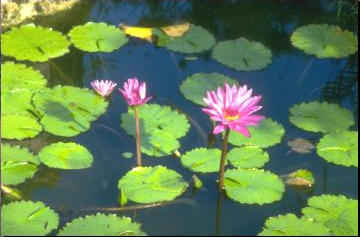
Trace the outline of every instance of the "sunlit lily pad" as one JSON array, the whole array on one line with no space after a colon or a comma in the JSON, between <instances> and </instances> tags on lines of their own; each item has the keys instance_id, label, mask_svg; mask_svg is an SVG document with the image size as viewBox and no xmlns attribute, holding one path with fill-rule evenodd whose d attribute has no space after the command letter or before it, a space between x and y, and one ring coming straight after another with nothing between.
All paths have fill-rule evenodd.
<instances>
[{"instance_id":1,"label":"sunlit lily pad","mask_svg":"<svg viewBox=\"0 0 360 240\"><path fill-rule=\"evenodd\" d=\"M167 26L161 28L161 30L167 34L168 36L173 37L180 37L184 35L190 29L191 25L190 23L186 22L185 23L181 23Z\"/></svg>"},{"instance_id":2,"label":"sunlit lily pad","mask_svg":"<svg viewBox=\"0 0 360 240\"><path fill-rule=\"evenodd\" d=\"M114 214L107 215L99 213L95 215L89 215L75 219L72 221L66 224L64 228L60 230L57 236L112 236L116 237L125 236L145 236L146 234L141 231L141 225L135 222L132 222L131 218L127 217L119 217Z\"/></svg>"},{"instance_id":3,"label":"sunlit lily pad","mask_svg":"<svg viewBox=\"0 0 360 240\"><path fill-rule=\"evenodd\" d=\"M29 91L25 90L26 91L16 92L12 92L2 91L1 94L1 114L4 115L25 115L30 116L29 114L29 110L34 110L31 101L33 93Z\"/></svg>"},{"instance_id":4,"label":"sunlit lily pad","mask_svg":"<svg viewBox=\"0 0 360 240\"><path fill-rule=\"evenodd\" d=\"M206 95L207 91L215 90L219 87L223 87L225 82L232 85L238 83L236 80L219 73L197 73L190 76L181 84L180 89L181 93L185 96L185 98L197 104L205 106L203 99Z\"/></svg>"},{"instance_id":5,"label":"sunlit lily pad","mask_svg":"<svg viewBox=\"0 0 360 240\"><path fill-rule=\"evenodd\" d=\"M39 162L38 158L31 153L25 148L21 148L17 146L13 146L6 144L1 144L1 183L8 185L14 185L22 183L28 178L32 178L35 173L40 162Z\"/></svg>"},{"instance_id":6,"label":"sunlit lily pad","mask_svg":"<svg viewBox=\"0 0 360 240\"><path fill-rule=\"evenodd\" d=\"M264 68L272 62L272 55L271 51L262 44L258 42L254 42L250 41L245 38L239 38L239 39L220 42L215 46L212 53L212 57L219 62L227 66L235 69L241 71L249 71L260 70Z\"/></svg>"},{"instance_id":7,"label":"sunlit lily pad","mask_svg":"<svg viewBox=\"0 0 360 240\"><path fill-rule=\"evenodd\" d=\"M352 131L339 131L341 132L331 133L326 135L322 138L317 146L317 154L329 162L339 165L348 166L346 167L353 166L358 167L358 132Z\"/></svg>"},{"instance_id":8,"label":"sunlit lily pad","mask_svg":"<svg viewBox=\"0 0 360 240\"><path fill-rule=\"evenodd\" d=\"M283 126L270 118L266 118L257 126L250 126L249 129L251 136L252 137L248 138L239 133L232 131L230 132L229 141L231 144L239 146L246 145L257 146L262 148L266 148L277 144L281 142L282 138L285 133L285 130Z\"/></svg>"},{"instance_id":9,"label":"sunlit lily pad","mask_svg":"<svg viewBox=\"0 0 360 240\"><path fill-rule=\"evenodd\" d=\"M256 169L232 169L226 171L224 177L224 186L227 196L235 201L245 204L257 204L261 205L274 202L280 200L285 189L284 185L280 178L276 175L270 172L262 170Z\"/></svg>"},{"instance_id":10,"label":"sunlit lily pad","mask_svg":"<svg viewBox=\"0 0 360 240\"><path fill-rule=\"evenodd\" d=\"M137 167L133 169L120 179L118 183L118 188L122 190L125 194L129 200L139 203L150 203L173 200L184 192L189 185L183 180L182 176L173 170L168 169L162 166L156 166L154 167Z\"/></svg>"},{"instance_id":11,"label":"sunlit lily pad","mask_svg":"<svg viewBox=\"0 0 360 240\"><path fill-rule=\"evenodd\" d=\"M92 154L84 147L78 144L71 142L65 143L59 142L47 146L42 149L38 154L40 161L48 166L53 168L68 169L82 169L90 167L92 165L93 159Z\"/></svg>"},{"instance_id":12,"label":"sunlit lily pad","mask_svg":"<svg viewBox=\"0 0 360 240\"><path fill-rule=\"evenodd\" d=\"M313 219L317 222L322 223L328 228L329 228L332 234L338 236L358 236L358 200L349 199L342 195L338 196L330 195L321 195L319 196L311 197L308 201L309 206L302 209L304 216Z\"/></svg>"},{"instance_id":13,"label":"sunlit lily pad","mask_svg":"<svg viewBox=\"0 0 360 240\"><path fill-rule=\"evenodd\" d=\"M27 138L31 138L36 136L42 131L42 127L34 117L33 117L29 114L22 114L20 115L13 114L9 115L1 115L1 137L5 139L13 139L22 140Z\"/></svg>"},{"instance_id":14,"label":"sunlit lily pad","mask_svg":"<svg viewBox=\"0 0 360 240\"><path fill-rule=\"evenodd\" d=\"M269 161L269 157L268 153L264 151L264 150L257 146L245 146L243 147L237 148L233 148L227 155L227 159L229 160L232 165L238 168L261 168Z\"/></svg>"},{"instance_id":15,"label":"sunlit lily pad","mask_svg":"<svg viewBox=\"0 0 360 240\"><path fill-rule=\"evenodd\" d=\"M276 217L271 217L266 220L264 228L262 232L257 235L261 236L329 236L330 234L329 229L320 223L314 222L313 220L305 218L298 218L293 214L288 214L284 215L280 215Z\"/></svg>"},{"instance_id":16,"label":"sunlit lily pad","mask_svg":"<svg viewBox=\"0 0 360 240\"><path fill-rule=\"evenodd\" d=\"M194 149L185 153L181 158L181 162L183 166L190 169L191 171L198 172L206 173L211 172L215 172L219 171L221 152L219 149L215 149L197 148L199 149Z\"/></svg>"},{"instance_id":17,"label":"sunlit lily pad","mask_svg":"<svg viewBox=\"0 0 360 240\"><path fill-rule=\"evenodd\" d=\"M16 201L3 206L1 210L1 236L45 236L53 230L57 228L59 223L59 218L58 214L48 207L41 202L21 201Z\"/></svg>"},{"instance_id":18,"label":"sunlit lily pad","mask_svg":"<svg viewBox=\"0 0 360 240\"><path fill-rule=\"evenodd\" d=\"M315 183L315 179L311 171L304 169L299 169L293 172L288 175L286 180L286 184L296 186L303 186L310 187Z\"/></svg>"},{"instance_id":19,"label":"sunlit lily pad","mask_svg":"<svg viewBox=\"0 0 360 240\"><path fill-rule=\"evenodd\" d=\"M69 48L70 43L67 39L61 32L55 31L50 28L46 28L32 24L29 24L18 27L14 27L9 31L1 35L1 53L6 56L10 56L15 58L18 60L28 60L33 61L44 62L51 58L59 57L69 52L68 46Z\"/></svg>"},{"instance_id":20,"label":"sunlit lily pad","mask_svg":"<svg viewBox=\"0 0 360 240\"><path fill-rule=\"evenodd\" d=\"M310 102L308 103L302 103L298 105L293 106L290 110L290 122L299 128L303 129L307 131L318 132L324 132L324 133L337 131L338 130L345 130L354 124L354 119L353 115L349 110L342 108L336 104L332 104L324 102L323 103L317 102Z\"/></svg>"},{"instance_id":21,"label":"sunlit lily pad","mask_svg":"<svg viewBox=\"0 0 360 240\"><path fill-rule=\"evenodd\" d=\"M291 39L292 44L296 47L301 49L308 54L312 54L320 58L341 58L346 57L353 54L357 52L358 48L358 44L357 37L351 32L344 30L337 26L333 26L325 24L311 24L299 28L292 34Z\"/></svg>"},{"instance_id":22,"label":"sunlit lily pad","mask_svg":"<svg viewBox=\"0 0 360 240\"><path fill-rule=\"evenodd\" d=\"M93 52L111 52L119 48L127 43L128 39L125 33L117 27L113 25L109 25L105 23L89 22L83 25L73 27L68 34L69 35L74 46L84 51Z\"/></svg>"},{"instance_id":23,"label":"sunlit lily pad","mask_svg":"<svg viewBox=\"0 0 360 240\"><path fill-rule=\"evenodd\" d=\"M130 36L146 40L152 42L153 28L147 27L127 26L129 25L127 25L122 24L119 26L124 32L124 33Z\"/></svg>"}]
</instances>

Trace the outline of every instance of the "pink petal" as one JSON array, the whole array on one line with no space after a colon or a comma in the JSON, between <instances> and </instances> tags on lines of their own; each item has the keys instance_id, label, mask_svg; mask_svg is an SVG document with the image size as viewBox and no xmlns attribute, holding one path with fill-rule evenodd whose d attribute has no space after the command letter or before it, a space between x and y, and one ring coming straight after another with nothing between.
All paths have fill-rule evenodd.
<instances>
[{"instance_id":1,"label":"pink petal","mask_svg":"<svg viewBox=\"0 0 360 240\"><path fill-rule=\"evenodd\" d=\"M215 133L215 135L220 133L224 131L226 128L224 125L218 125L214 128L213 133L214 135Z\"/></svg>"},{"instance_id":2,"label":"pink petal","mask_svg":"<svg viewBox=\"0 0 360 240\"><path fill-rule=\"evenodd\" d=\"M229 125L229 128L233 130L240 133L246 137L251 137L251 135L247 128L240 125L234 124Z\"/></svg>"}]
</instances>

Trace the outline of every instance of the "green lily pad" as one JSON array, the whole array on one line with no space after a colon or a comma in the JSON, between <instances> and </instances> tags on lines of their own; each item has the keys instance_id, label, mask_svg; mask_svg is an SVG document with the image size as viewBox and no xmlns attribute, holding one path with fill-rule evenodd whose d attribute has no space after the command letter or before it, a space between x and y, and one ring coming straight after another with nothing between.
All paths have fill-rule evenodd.
<instances>
[{"instance_id":1,"label":"green lily pad","mask_svg":"<svg viewBox=\"0 0 360 240\"><path fill-rule=\"evenodd\" d=\"M181 84L180 89L181 93L183 94L185 98L197 104L204 106L206 105L202 99L206 96L207 91L215 90L219 87L223 87L225 83L232 84L238 84L237 80L231 78L219 73L197 73L190 76Z\"/></svg>"},{"instance_id":2,"label":"green lily pad","mask_svg":"<svg viewBox=\"0 0 360 240\"><path fill-rule=\"evenodd\" d=\"M335 164L350 167L348 166L353 166L358 167L358 132L352 131L339 131L341 132L331 133L326 135L322 138L317 146L317 154L323 158L327 161Z\"/></svg>"},{"instance_id":3,"label":"green lily pad","mask_svg":"<svg viewBox=\"0 0 360 240\"><path fill-rule=\"evenodd\" d=\"M271 217L266 220L264 228L262 232L257 235L260 236L329 236L330 234L329 230L325 226L320 223L315 222L310 219L302 218L298 218L293 214L287 214L285 215L280 215L276 217Z\"/></svg>"},{"instance_id":4,"label":"green lily pad","mask_svg":"<svg viewBox=\"0 0 360 240\"><path fill-rule=\"evenodd\" d=\"M1 115L1 137L5 139L13 139L22 140L27 138L31 138L36 136L42 131L42 127L34 117L33 117L29 114L22 114L20 115L13 114L9 115Z\"/></svg>"},{"instance_id":5,"label":"green lily pad","mask_svg":"<svg viewBox=\"0 0 360 240\"><path fill-rule=\"evenodd\" d=\"M245 38L239 38L239 39L220 42L215 46L212 53L212 57L219 62L231 68L241 71L249 71L260 70L264 68L272 62L272 55L271 51L262 44L258 42L254 42L250 41Z\"/></svg>"},{"instance_id":6,"label":"green lily pad","mask_svg":"<svg viewBox=\"0 0 360 240\"><path fill-rule=\"evenodd\" d=\"M154 167L137 167L131 170L124 176L119 180L118 184L118 188L124 192L128 199L138 203L152 203L156 202L169 201L174 199L183 193L189 185L183 179L181 175L174 171L162 166L156 166Z\"/></svg>"},{"instance_id":7,"label":"green lily pad","mask_svg":"<svg viewBox=\"0 0 360 240\"><path fill-rule=\"evenodd\" d=\"M18 60L26 60L40 62L44 62L52 58L58 57L63 55L69 52L69 48L70 43L67 39L61 32L55 31L50 28L46 28L32 24L29 24L18 27L14 27L9 31L1 35L1 51L3 55L8 56L14 57Z\"/></svg>"},{"instance_id":8,"label":"green lily pad","mask_svg":"<svg viewBox=\"0 0 360 240\"><path fill-rule=\"evenodd\" d=\"M25 182L25 179L32 178L35 173L40 162L37 157L36 157L25 148L21 148L18 146L13 146L6 144L1 144L1 183L7 185L16 185Z\"/></svg>"},{"instance_id":9,"label":"green lily pad","mask_svg":"<svg viewBox=\"0 0 360 240\"><path fill-rule=\"evenodd\" d=\"M12 92L2 91L1 94L1 114L4 115L22 115L29 116L33 117L29 114L29 110L34 110L31 101L33 93L29 91L25 90L26 91L16 92Z\"/></svg>"},{"instance_id":10,"label":"green lily pad","mask_svg":"<svg viewBox=\"0 0 360 240\"><path fill-rule=\"evenodd\" d=\"M303 208L302 212L304 216L323 224L330 229L331 233L336 236L358 236L358 200L349 199L342 195L338 196L330 195L321 195L319 196L311 197L308 201L308 207Z\"/></svg>"},{"instance_id":11,"label":"green lily pad","mask_svg":"<svg viewBox=\"0 0 360 240\"><path fill-rule=\"evenodd\" d=\"M57 236L117 236L115 237L124 236L144 236L147 234L141 231L141 225L135 222L132 222L131 218L127 217L119 217L114 214L107 215L99 213L95 215L86 215L88 216L78 218L66 224L64 228L60 230Z\"/></svg>"},{"instance_id":12,"label":"green lily pad","mask_svg":"<svg viewBox=\"0 0 360 240\"><path fill-rule=\"evenodd\" d=\"M224 177L224 185L225 191L227 196L235 201L245 204L257 204L261 205L274 202L280 200L285 189L284 185L280 178L276 175L270 172L258 169L232 169L226 171Z\"/></svg>"},{"instance_id":13,"label":"green lily pad","mask_svg":"<svg viewBox=\"0 0 360 240\"><path fill-rule=\"evenodd\" d=\"M78 144L71 142L66 143L58 142L45 147L40 151L38 155L41 162L48 166L53 168L68 169L82 169L90 167L92 165L93 159L92 154L84 147Z\"/></svg>"},{"instance_id":14,"label":"green lily pad","mask_svg":"<svg viewBox=\"0 0 360 240\"><path fill-rule=\"evenodd\" d=\"M317 102L312 102L308 103L302 103L298 105L293 106L290 110L290 122L299 128L303 129L307 131L328 133L329 132L333 132L339 130L345 130L354 124L354 119L353 115L349 110L342 108L336 104L331 104L324 102L323 103Z\"/></svg>"},{"instance_id":15,"label":"green lily pad","mask_svg":"<svg viewBox=\"0 0 360 240\"><path fill-rule=\"evenodd\" d=\"M269 156L267 152L264 151L264 150L257 146L243 146L245 147L238 148L234 148L227 154L227 158L234 167L241 168L260 168L264 166L269 160Z\"/></svg>"},{"instance_id":16,"label":"green lily pad","mask_svg":"<svg viewBox=\"0 0 360 240\"><path fill-rule=\"evenodd\" d=\"M293 172L288 175L286 180L286 184L290 185L299 186L305 186L310 187L315 183L315 179L311 171L304 169L299 169Z\"/></svg>"},{"instance_id":17,"label":"green lily pad","mask_svg":"<svg viewBox=\"0 0 360 240\"><path fill-rule=\"evenodd\" d=\"M299 28L292 34L291 39L292 44L296 47L303 50L305 53L314 55L320 58L341 58L346 57L353 54L357 52L358 48L358 41L356 36L351 32L344 30L337 26L333 26L325 24L311 24Z\"/></svg>"},{"instance_id":18,"label":"green lily pad","mask_svg":"<svg viewBox=\"0 0 360 240\"><path fill-rule=\"evenodd\" d=\"M91 52L111 52L119 48L127 43L128 39L125 33L117 27L113 25L109 25L104 23L89 22L83 25L73 27L68 34L69 35L74 46L81 50Z\"/></svg>"},{"instance_id":19,"label":"green lily pad","mask_svg":"<svg viewBox=\"0 0 360 240\"><path fill-rule=\"evenodd\" d=\"M45 236L53 230L57 228L59 223L59 218L58 214L41 202L21 201L16 201L2 206L1 213L1 236Z\"/></svg>"},{"instance_id":20,"label":"green lily pad","mask_svg":"<svg viewBox=\"0 0 360 240\"><path fill-rule=\"evenodd\" d=\"M108 104L102 97L90 90L68 86L57 86L51 89L47 88L41 90L34 95L33 102L36 109L42 116L41 121L40 121L46 131L56 135L69 137L74 136L86 131L90 128L90 123L95 120L106 111Z\"/></svg>"},{"instance_id":21,"label":"green lily pad","mask_svg":"<svg viewBox=\"0 0 360 240\"><path fill-rule=\"evenodd\" d=\"M181 156L181 162L183 166L195 172L200 172L204 173L215 172L219 171L221 152L219 149L215 149L197 148L199 149L194 149L185 153L185 154Z\"/></svg>"},{"instance_id":22,"label":"green lily pad","mask_svg":"<svg viewBox=\"0 0 360 240\"><path fill-rule=\"evenodd\" d=\"M246 145L257 146L262 148L266 148L280 143L285 133L285 130L283 126L270 118L266 118L257 126L251 126L248 128L252 137L248 138L241 134L231 130L229 137L229 142L234 145L241 146Z\"/></svg>"}]
</instances>

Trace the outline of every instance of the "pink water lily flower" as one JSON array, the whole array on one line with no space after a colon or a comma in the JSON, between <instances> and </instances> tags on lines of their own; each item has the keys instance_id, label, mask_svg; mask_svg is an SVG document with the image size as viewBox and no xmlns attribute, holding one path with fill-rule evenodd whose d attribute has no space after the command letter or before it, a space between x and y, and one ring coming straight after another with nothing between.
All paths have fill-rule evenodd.
<instances>
[{"instance_id":1,"label":"pink water lily flower","mask_svg":"<svg viewBox=\"0 0 360 240\"><path fill-rule=\"evenodd\" d=\"M264 116L252 114L260 110L262 106L257 105L261 99L261 96L252 96L252 89L248 89L246 85L238 87L234 84L231 88L226 82L224 88L219 87L216 92L214 91L208 91L206 96L203 100L209 107L201 109L209 115L212 120L219 122L219 124L214 128L213 133L218 134L222 132L228 128L242 134L247 137L250 137L250 133L247 127L250 126L257 126L264 117Z\"/></svg>"},{"instance_id":2,"label":"pink water lily flower","mask_svg":"<svg viewBox=\"0 0 360 240\"><path fill-rule=\"evenodd\" d=\"M110 80L95 80L90 83L93 89L100 95L104 97L109 96L117 85L117 84Z\"/></svg>"},{"instance_id":3,"label":"pink water lily flower","mask_svg":"<svg viewBox=\"0 0 360 240\"><path fill-rule=\"evenodd\" d=\"M131 78L126 82L125 82L122 89L119 88L119 90L130 107L131 106L135 106L144 104L148 102L152 97L146 97L146 83L144 82L141 83L137 78Z\"/></svg>"}]
</instances>

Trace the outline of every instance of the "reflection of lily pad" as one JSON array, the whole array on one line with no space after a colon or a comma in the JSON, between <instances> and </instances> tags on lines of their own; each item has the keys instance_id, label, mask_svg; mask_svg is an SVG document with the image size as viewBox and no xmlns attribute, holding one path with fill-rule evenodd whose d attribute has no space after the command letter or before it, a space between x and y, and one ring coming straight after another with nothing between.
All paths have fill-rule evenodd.
<instances>
[{"instance_id":1,"label":"reflection of lily pad","mask_svg":"<svg viewBox=\"0 0 360 240\"><path fill-rule=\"evenodd\" d=\"M261 205L274 202L280 200L285 189L284 185L278 176L270 172L262 170L256 169L238 169L234 170L226 170L224 177L224 185L227 196L235 201L242 203L249 204L257 204Z\"/></svg>"},{"instance_id":2,"label":"reflection of lily pad","mask_svg":"<svg viewBox=\"0 0 360 240\"><path fill-rule=\"evenodd\" d=\"M82 169L87 168L91 166L93 161L93 158L90 152L84 147L78 144L71 142L66 143L58 142L45 147L40 151L39 156L40 161L48 166L53 168L68 169Z\"/></svg>"},{"instance_id":3,"label":"reflection of lily pad","mask_svg":"<svg viewBox=\"0 0 360 240\"><path fill-rule=\"evenodd\" d=\"M198 149L194 149L185 153L181 158L181 163L187 168L195 172L200 172L204 173L211 172L215 172L219 171L221 152L219 149L212 149L200 148Z\"/></svg>"},{"instance_id":4,"label":"reflection of lily pad","mask_svg":"<svg viewBox=\"0 0 360 240\"><path fill-rule=\"evenodd\" d=\"M238 83L236 80L221 74L217 73L197 73L190 76L181 84L180 89L181 93L185 96L185 98L197 104L205 106L203 99L206 95L207 91L215 90L219 87L223 87L225 82L232 85Z\"/></svg>"},{"instance_id":5,"label":"reflection of lily pad","mask_svg":"<svg viewBox=\"0 0 360 240\"><path fill-rule=\"evenodd\" d=\"M78 26L74 26L68 34L75 47L79 48L81 50L91 52L111 52L119 48L128 42L128 38L126 36L124 32L115 26L104 23L99 23L89 22L84 25Z\"/></svg>"},{"instance_id":6,"label":"reflection of lily pad","mask_svg":"<svg viewBox=\"0 0 360 240\"><path fill-rule=\"evenodd\" d=\"M124 236L142 236L147 235L140 230L141 225L132 221L130 217L119 217L115 214L107 215L98 213L95 215L86 215L88 216L78 218L66 224L64 228L58 233L58 236L117 236L115 237Z\"/></svg>"},{"instance_id":7,"label":"reflection of lily pad","mask_svg":"<svg viewBox=\"0 0 360 240\"><path fill-rule=\"evenodd\" d=\"M293 106L290 110L291 115L289 121L299 128L303 129L307 131L318 132L324 132L324 133L337 131L338 130L345 130L354 124L354 120L353 115L349 110L342 108L336 104L331 104L324 102L323 103L317 102L312 102L308 103L302 103L298 105Z\"/></svg>"},{"instance_id":8,"label":"reflection of lily pad","mask_svg":"<svg viewBox=\"0 0 360 240\"><path fill-rule=\"evenodd\" d=\"M22 140L27 138L31 138L36 136L42 131L42 127L41 126L36 119L29 114L23 114L19 115L14 114L10 115L1 115L1 137L5 139L13 139Z\"/></svg>"},{"instance_id":9,"label":"reflection of lily pad","mask_svg":"<svg viewBox=\"0 0 360 240\"><path fill-rule=\"evenodd\" d=\"M238 148L234 148L228 153L227 158L233 166L237 167L238 168L260 168L264 166L269 160L269 156L267 152L264 151L264 150L257 146L243 146L245 147Z\"/></svg>"},{"instance_id":10,"label":"reflection of lily pad","mask_svg":"<svg viewBox=\"0 0 360 240\"><path fill-rule=\"evenodd\" d=\"M288 141L288 146L294 151L298 153L311 153L311 151L315 148L313 144L308 140L303 138L295 138L295 139Z\"/></svg>"},{"instance_id":11,"label":"reflection of lily pad","mask_svg":"<svg viewBox=\"0 0 360 240\"><path fill-rule=\"evenodd\" d=\"M248 138L239 133L232 131L230 132L229 141L231 144L239 146L246 145L259 146L257 147L266 148L280 143L285 131L282 125L268 118L262 121L258 126L250 126L249 129L251 136L252 137Z\"/></svg>"},{"instance_id":12,"label":"reflection of lily pad","mask_svg":"<svg viewBox=\"0 0 360 240\"><path fill-rule=\"evenodd\" d=\"M24 25L18 28L14 27L9 31L1 35L1 51L3 55L14 57L18 60L26 60L44 62L51 58L59 57L69 52L68 48L70 44L66 37L62 33L55 31L50 28L45 28L31 24L27 24L29 25Z\"/></svg>"},{"instance_id":13,"label":"reflection of lily pad","mask_svg":"<svg viewBox=\"0 0 360 240\"><path fill-rule=\"evenodd\" d=\"M312 54L320 58L339 58L346 57L353 54L357 52L358 44L357 37L352 33L346 30L342 30L340 27L323 24L316 25L315 23L310 25L304 26L299 28L292 34L291 39L292 44L296 47L301 49L308 54Z\"/></svg>"},{"instance_id":14,"label":"reflection of lily pad","mask_svg":"<svg viewBox=\"0 0 360 240\"><path fill-rule=\"evenodd\" d=\"M128 172L125 176L120 179L118 183L118 188L122 190L125 194L129 200L140 203L150 203L173 200L184 192L189 185L183 180L182 176L173 170L168 169L162 166L156 166L154 167L137 167Z\"/></svg>"},{"instance_id":15,"label":"reflection of lily pad","mask_svg":"<svg viewBox=\"0 0 360 240\"><path fill-rule=\"evenodd\" d=\"M302 211L305 217L313 219L318 222L323 224L330 229L333 235L340 236L358 236L358 200L348 199L344 196L322 195L319 196L311 197L308 201L308 207L303 208Z\"/></svg>"},{"instance_id":16,"label":"reflection of lily pad","mask_svg":"<svg viewBox=\"0 0 360 240\"><path fill-rule=\"evenodd\" d=\"M53 230L57 228L59 223L59 219L58 214L48 207L41 202L21 201L16 201L3 206L1 210L1 236L45 236Z\"/></svg>"},{"instance_id":17,"label":"reflection of lily pad","mask_svg":"<svg viewBox=\"0 0 360 240\"><path fill-rule=\"evenodd\" d=\"M242 71L249 71L260 70L264 68L272 62L272 56L271 51L262 44L258 42L252 42L244 38L240 38L236 40L232 40L221 42L216 45L213 50L212 57L219 62L229 67Z\"/></svg>"},{"instance_id":18,"label":"reflection of lily pad","mask_svg":"<svg viewBox=\"0 0 360 240\"><path fill-rule=\"evenodd\" d=\"M358 132L352 131L339 131L341 132L331 133L326 135L322 138L317 146L317 151L318 155L325 159L327 161L332 163L349 167L349 166L353 166L358 167Z\"/></svg>"}]
</instances>

